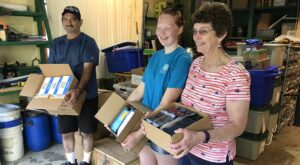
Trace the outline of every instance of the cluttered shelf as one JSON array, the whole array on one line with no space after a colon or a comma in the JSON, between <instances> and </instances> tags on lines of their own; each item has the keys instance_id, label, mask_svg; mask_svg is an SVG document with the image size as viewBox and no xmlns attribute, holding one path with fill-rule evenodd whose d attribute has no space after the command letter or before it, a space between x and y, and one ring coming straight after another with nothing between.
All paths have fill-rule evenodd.
<instances>
[{"instance_id":1,"label":"cluttered shelf","mask_svg":"<svg viewBox=\"0 0 300 165\"><path fill-rule=\"evenodd\" d=\"M10 94L19 94L22 89L22 87L17 86L15 87L10 87L4 88L0 88L0 96L2 96Z\"/></svg>"},{"instance_id":2,"label":"cluttered shelf","mask_svg":"<svg viewBox=\"0 0 300 165\"><path fill-rule=\"evenodd\" d=\"M49 45L50 43L50 41L1 41L0 44L0 46L5 46L20 45Z\"/></svg>"},{"instance_id":3,"label":"cluttered shelf","mask_svg":"<svg viewBox=\"0 0 300 165\"><path fill-rule=\"evenodd\" d=\"M291 10L295 9L295 10L297 9L297 5L288 5L286 6L274 6L266 7L262 7L258 8L260 7L255 8L256 11L271 11L276 12L274 11L284 10L282 9L287 10Z\"/></svg>"}]
</instances>

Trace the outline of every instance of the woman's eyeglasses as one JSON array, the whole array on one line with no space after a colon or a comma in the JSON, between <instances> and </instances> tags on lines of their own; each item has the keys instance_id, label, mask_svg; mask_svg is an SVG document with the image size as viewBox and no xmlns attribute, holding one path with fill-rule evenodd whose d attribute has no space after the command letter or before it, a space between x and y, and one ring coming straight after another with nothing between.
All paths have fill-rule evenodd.
<instances>
[{"instance_id":1,"label":"woman's eyeglasses","mask_svg":"<svg viewBox=\"0 0 300 165\"><path fill-rule=\"evenodd\" d=\"M211 31L215 31L212 29L202 29L196 30L198 29L193 29L192 31L193 35L197 35L198 34L202 36L206 35L207 34Z\"/></svg>"}]
</instances>

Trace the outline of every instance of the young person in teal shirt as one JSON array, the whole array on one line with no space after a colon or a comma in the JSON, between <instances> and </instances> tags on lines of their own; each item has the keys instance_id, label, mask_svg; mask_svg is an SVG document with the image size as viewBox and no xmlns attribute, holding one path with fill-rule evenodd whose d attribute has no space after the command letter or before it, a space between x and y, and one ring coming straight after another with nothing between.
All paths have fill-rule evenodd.
<instances>
[{"instance_id":1,"label":"young person in teal shirt","mask_svg":"<svg viewBox=\"0 0 300 165\"><path fill-rule=\"evenodd\" d=\"M164 49L161 50L154 53L150 60L146 69L141 83L132 93L128 98L128 101L142 101L142 103L150 108L154 111L159 107L179 100L187 78L192 59L185 49L178 45L179 37L183 30L183 22L181 12L174 8L167 8L166 10L162 11L158 19L156 33L157 36ZM143 165L150 164L148 165L159 164L177 164L178 160L167 154L157 151L157 146L151 142L149 143L152 145L145 145L139 154L140 162ZM132 149L145 134L142 128L137 131L132 133L122 142L122 146L126 149ZM155 149L151 146L156 146Z\"/></svg>"}]
</instances>

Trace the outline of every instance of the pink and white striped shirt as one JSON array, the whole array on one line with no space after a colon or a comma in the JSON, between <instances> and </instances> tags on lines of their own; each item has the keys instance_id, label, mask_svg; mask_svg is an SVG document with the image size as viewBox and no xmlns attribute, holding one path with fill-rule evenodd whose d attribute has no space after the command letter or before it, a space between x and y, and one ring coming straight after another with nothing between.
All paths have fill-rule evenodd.
<instances>
[{"instance_id":1,"label":"pink and white striped shirt","mask_svg":"<svg viewBox=\"0 0 300 165\"><path fill-rule=\"evenodd\" d=\"M213 127L214 128L222 127L229 122L228 115L226 108L226 101L250 101L250 74L245 70L244 66L237 62L232 60L227 64L218 72L212 73L203 71L200 67L204 57L200 57L195 59L191 66L185 88L183 91L181 98L184 105L192 107L198 110L209 114ZM211 162L221 163L226 162L226 158L228 154L230 160L234 159L236 152L236 147L235 140L233 139L227 141L211 142L204 144L201 143L196 146L189 152L200 158Z\"/></svg>"}]
</instances>

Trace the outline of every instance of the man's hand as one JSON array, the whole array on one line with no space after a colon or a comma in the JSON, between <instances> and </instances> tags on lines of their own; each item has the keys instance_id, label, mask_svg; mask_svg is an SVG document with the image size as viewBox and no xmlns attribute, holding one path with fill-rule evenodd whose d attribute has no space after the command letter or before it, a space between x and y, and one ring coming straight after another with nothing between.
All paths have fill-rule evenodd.
<instances>
[{"instance_id":1,"label":"man's hand","mask_svg":"<svg viewBox=\"0 0 300 165\"><path fill-rule=\"evenodd\" d=\"M81 90L78 88L74 89L73 89L69 91L66 95L64 99L65 99L66 103L65 101L65 105L72 105L72 106L76 103L77 99L80 94Z\"/></svg>"}]
</instances>

